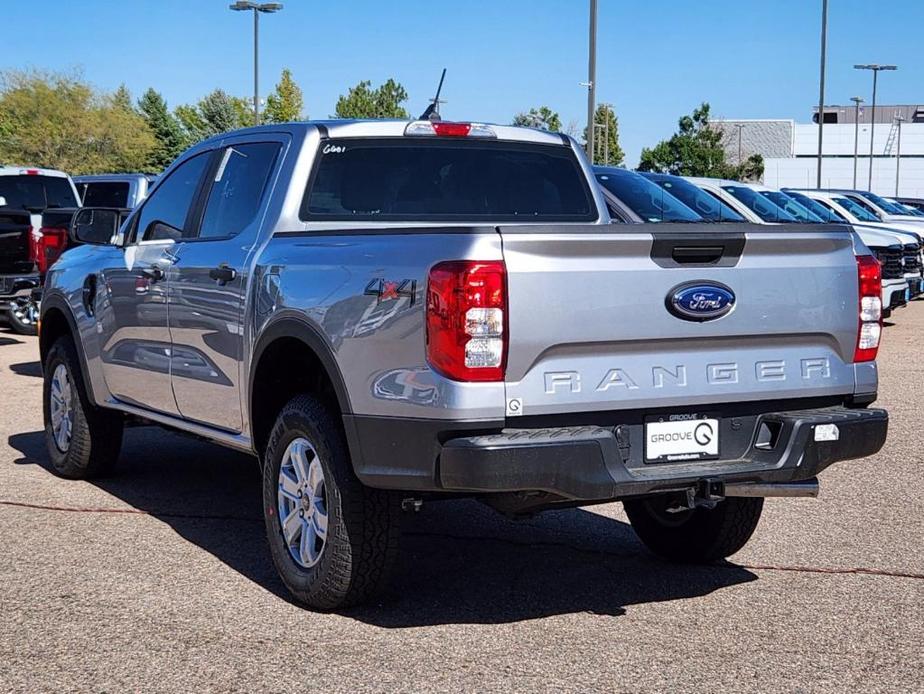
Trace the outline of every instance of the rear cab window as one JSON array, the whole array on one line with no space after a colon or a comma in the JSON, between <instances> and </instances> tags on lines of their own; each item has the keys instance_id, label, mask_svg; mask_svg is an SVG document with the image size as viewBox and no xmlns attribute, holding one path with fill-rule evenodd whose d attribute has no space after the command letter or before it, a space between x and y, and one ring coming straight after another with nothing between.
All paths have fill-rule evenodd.
<instances>
[{"instance_id":1,"label":"rear cab window","mask_svg":"<svg viewBox=\"0 0 924 694\"><path fill-rule=\"evenodd\" d=\"M78 189L82 197L84 206L109 207L128 207L130 184L126 182L112 181L100 181L98 182L86 182L78 184Z\"/></svg>"},{"instance_id":2,"label":"rear cab window","mask_svg":"<svg viewBox=\"0 0 924 694\"><path fill-rule=\"evenodd\" d=\"M80 205L67 178L58 176L35 175L24 174L0 176L0 197L5 198L7 206L29 210L31 212L40 212L50 208L67 208L76 207Z\"/></svg>"},{"instance_id":3,"label":"rear cab window","mask_svg":"<svg viewBox=\"0 0 924 694\"><path fill-rule=\"evenodd\" d=\"M570 146L503 141L393 138L341 138L322 141L299 214L303 221L326 221L413 222L417 221L488 222L592 222L599 216L587 179Z\"/></svg>"}]
</instances>

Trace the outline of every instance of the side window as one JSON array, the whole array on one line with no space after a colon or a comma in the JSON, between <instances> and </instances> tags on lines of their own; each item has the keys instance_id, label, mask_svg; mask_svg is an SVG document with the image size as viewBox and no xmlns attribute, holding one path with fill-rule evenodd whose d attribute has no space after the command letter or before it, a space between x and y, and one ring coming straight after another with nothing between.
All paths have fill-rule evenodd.
<instances>
[{"instance_id":1,"label":"side window","mask_svg":"<svg viewBox=\"0 0 924 694\"><path fill-rule=\"evenodd\" d=\"M265 189L281 145L274 143L255 143L228 147L222 153L205 209L198 238L226 238L236 235L253 222L258 213Z\"/></svg>"},{"instance_id":2,"label":"side window","mask_svg":"<svg viewBox=\"0 0 924 694\"><path fill-rule=\"evenodd\" d=\"M204 152L186 161L177 168L147 200L138 217L136 240L140 241L173 239L178 241L186 236L185 228L186 218L193 203L200 181L209 161L211 152Z\"/></svg>"}]
</instances>

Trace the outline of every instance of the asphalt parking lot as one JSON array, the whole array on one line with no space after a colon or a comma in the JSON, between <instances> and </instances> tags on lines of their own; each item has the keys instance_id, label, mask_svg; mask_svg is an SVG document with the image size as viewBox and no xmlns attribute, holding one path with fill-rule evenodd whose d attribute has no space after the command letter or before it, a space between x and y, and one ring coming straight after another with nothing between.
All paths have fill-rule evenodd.
<instances>
[{"instance_id":1,"label":"asphalt parking lot","mask_svg":"<svg viewBox=\"0 0 924 694\"><path fill-rule=\"evenodd\" d=\"M0 331L0 690L119 690L530 691L550 690L663 691L924 691L924 474L920 399L924 397L924 301L899 312L880 352L881 405L891 411L890 441L875 459L840 463L824 473L820 499L769 499L754 540L725 566L682 569L650 557L634 537L619 504L553 513L515 524L471 502L432 503L408 518L402 556L390 592L377 604L341 614L311 614L290 602L270 563L260 515L259 479L253 459L151 427L128 430L118 475L91 483L62 481L49 472L41 429L41 377L36 340Z\"/></svg>"}]
</instances>

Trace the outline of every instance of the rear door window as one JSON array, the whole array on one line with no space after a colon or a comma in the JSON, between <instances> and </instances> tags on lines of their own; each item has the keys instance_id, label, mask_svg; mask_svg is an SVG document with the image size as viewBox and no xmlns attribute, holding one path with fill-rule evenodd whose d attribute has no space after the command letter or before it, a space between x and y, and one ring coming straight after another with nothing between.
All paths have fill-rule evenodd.
<instances>
[{"instance_id":1,"label":"rear door window","mask_svg":"<svg viewBox=\"0 0 924 694\"><path fill-rule=\"evenodd\" d=\"M264 192L280 148L278 143L254 143L228 147L221 152L221 158L215 173L199 232L199 238L226 238L236 235L256 219Z\"/></svg>"},{"instance_id":2,"label":"rear door window","mask_svg":"<svg viewBox=\"0 0 924 694\"><path fill-rule=\"evenodd\" d=\"M305 221L410 221L532 222L595 221L598 215L586 178L572 150L565 146L507 142L411 138L331 139L321 144L315 168L299 214Z\"/></svg>"}]
</instances>

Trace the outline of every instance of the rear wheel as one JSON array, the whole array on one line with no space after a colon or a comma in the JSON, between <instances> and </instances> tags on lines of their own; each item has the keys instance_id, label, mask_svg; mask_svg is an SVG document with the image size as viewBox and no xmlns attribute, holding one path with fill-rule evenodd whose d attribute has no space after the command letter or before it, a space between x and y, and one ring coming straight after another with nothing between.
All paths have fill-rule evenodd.
<instances>
[{"instance_id":1,"label":"rear wheel","mask_svg":"<svg viewBox=\"0 0 924 694\"><path fill-rule=\"evenodd\" d=\"M12 300L8 312L8 321L11 329L20 334L25 335L37 335L37 323L39 316L39 304L30 297L20 297Z\"/></svg>"},{"instance_id":2,"label":"rear wheel","mask_svg":"<svg viewBox=\"0 0 924 694\"><path fill-rule=\"evenodd\" d=\"M120 414L92 406L87 395L74 343L68 335L58 339L50 349L44 364L43 406L46 444L54 470L63 477L74 479L94 477L108 472L117 460L122 443L123 420Z\"/></svg>"},{"instance_id":3,"label":"rear wheel","mask_svg":"<svg viewBox=\"0 0 924 694\"><path fill-rule=\"evenodd\" d=\"M354 475L341 427L325 404L308 395L301 395L292 399L282 410L273 429L264 459L263 495L265 523L273 561L284 583L297 600L312 608L326 610L354 605L368 599L383 588L396 555L400 528L400 499L392 493L364 487Z\"/></svg>"},{"instance_id":4,"label":"rear wheel","mask_svg":"<svg viewBox=\"0 0 924 694\"><path fill-rule=\"evenodd\" d=\"M688 563L707 563L726 558L743 548L757 527L763 507L764 498L728 497L713 508L700 507L695 509L672 512L667 511L675 502L671 495L659 495L647 498L625 501L624 506L632 526L639 538L652 552L669 560Z\"/></svg>"}]
</instances>

